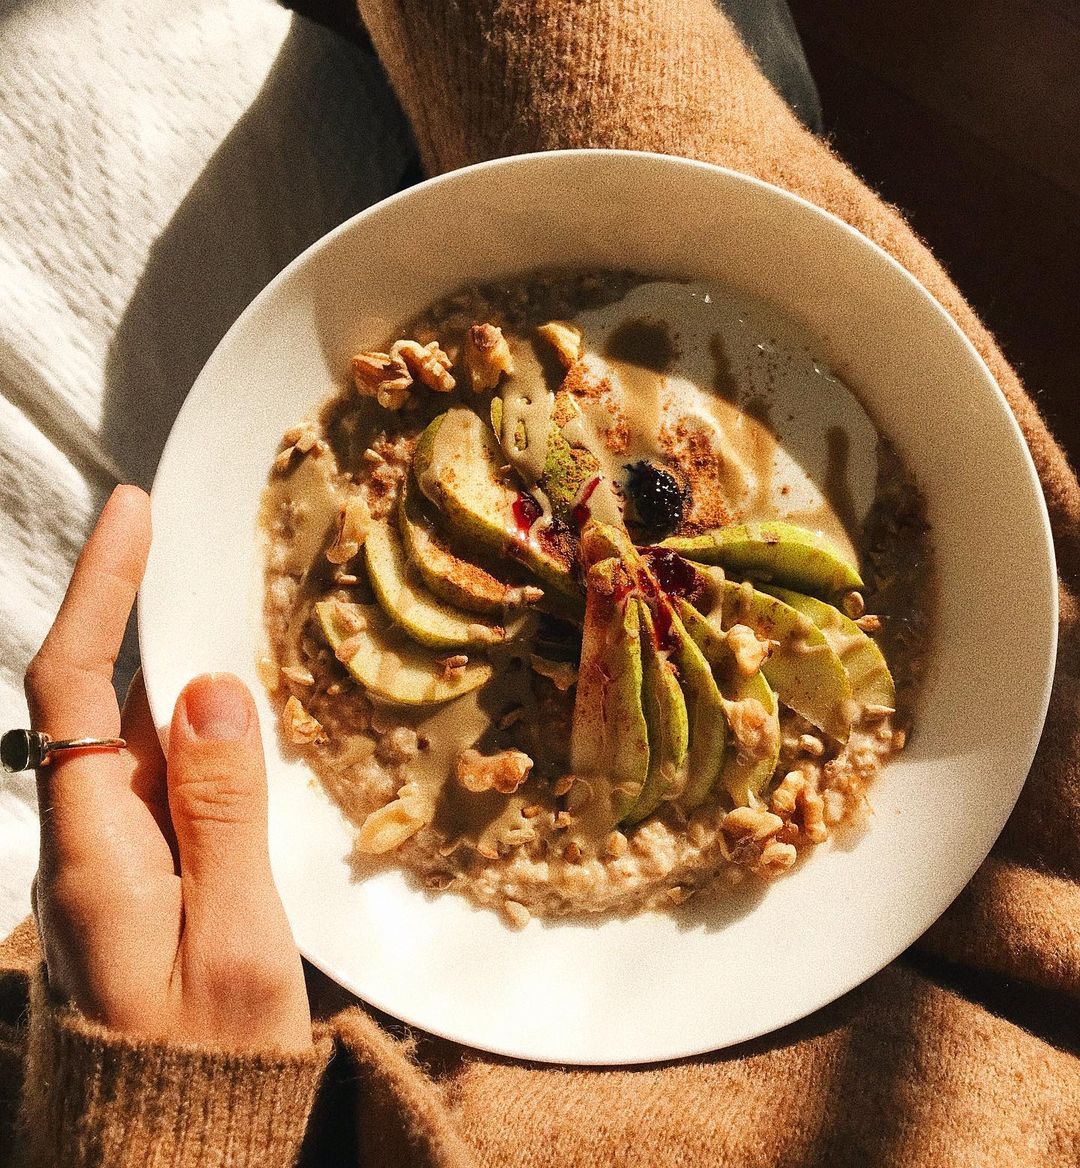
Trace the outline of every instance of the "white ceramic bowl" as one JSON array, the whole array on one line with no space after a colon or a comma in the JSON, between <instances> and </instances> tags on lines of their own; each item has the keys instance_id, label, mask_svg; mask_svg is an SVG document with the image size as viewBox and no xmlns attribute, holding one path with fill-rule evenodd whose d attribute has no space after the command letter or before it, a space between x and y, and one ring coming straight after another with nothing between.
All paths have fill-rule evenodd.
<instances>
[{"instance_id":1,"label":"white ceramic bowl","mask_svg":"<svg viewBox=\"0 0 1080 1168\"><path fill-rule=\"evenodd\" d=\"M535 155L488 163L424 183L362 213L308 249L260 294L221 342L187 398L163 455L153 492L155 539L139 609L143 663L155 721L164 728L182 684L202 671L231 670L246 679L258 698L270 771L273 868L300 948L315 964L370 1003L424 1029L488 1050L538 1060L589 1064L645 1062L693 1054L749 1039L798 1019L868 978L918 937L962 889L1003 827L1028 771L1042 727L1051 684L1057 626L1054 560L1046 512L1033 464L1004 398L975 350L926 291L885 253L837 219L787 193L736 173L689 161L637 153L586 151ZM718 280L768 302L806 325L915 472L927 496L941 590L929 672L911 745L874 786L872 828L850 849L824 848L763 896L706 913L687 904L685 915L530 926L518 933L454 896L422 896L393 872L357 882L350 873L348 826L302 764L284 761L254 661L261 634L256 508L280 435L338 384L351 354L433 300L468 281L566 264L633 268L665 277Z\"/></svg>"}]
</instances>

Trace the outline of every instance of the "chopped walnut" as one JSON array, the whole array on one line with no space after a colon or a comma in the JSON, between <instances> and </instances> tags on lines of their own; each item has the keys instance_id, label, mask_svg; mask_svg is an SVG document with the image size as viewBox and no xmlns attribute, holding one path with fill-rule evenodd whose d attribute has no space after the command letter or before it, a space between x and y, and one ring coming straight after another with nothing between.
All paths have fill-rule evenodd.
<instances>
[{"instance_id":1,"label":"chopped walnut","mask_svg":"<svg viewBox=\"0 0 1080 1168\"><path fill-rule=\"evenodd\" d=\"M355 840L356 850L366 854L382 854L396 849L425 825L427 819L414 785L410 784L402 788L396 799L370 813L358 831Z\"/></svg>"},{"instance_id":2,"label":"chopped walnut","mask_svg":"<svg viewBox=\"0 0 1080 1168\"><path fill-rule=\"evenodd\" d=\"M289 445L281 449L274 460L272 468L274 472L281 474L286 473L292 465L293 459L297 452L295 445Z\"/></svg>"},{"instance_id":3,"label":"chopped walnut","mask_svg":"<svg viewBox=\"0 0 1080 1168\"><path fill-rule=\"evenodd\" d=\"M533 768L533 761L526 753L511 749L501 751L493 755L484 755L472 747L459 754L456 766L457 781L465 789L474 793L481 793L493 789L502 794L512 794L525 780Z\"/></svg>"},{"instance_id":4,"label":"chopped walnut","mask_svg":"<svg viewBox=\"0 0 1080 1168\"><path fill-rule=\"evenodd\" d=\"M841 606L843 611L849 618L854 620L861 617L865 611L865 602L861 593L856 590L851 590L844 594L841 600Z\"/></svg>"},{"instance_id":5,"label":"chopped walnut","mask_svg":"<svg viewBox=\"0 0 1080 1168\"><path fill-rule=\"evenodd\" d=\"M289 470L295 459L312 452L317 456L326 449L326 443L320 438L316 429L310 424L303 424L287 431L282 437L281 448L273 464L273 469L280 474Z\"/></svg>"},{"instance_id":6,"label":"chopped walnut","mask_svg":"<svg viewBox=\"0 0 1080 1168\"><path fill-rule=\"evenodd\" d=\"M537 327L538 334L545 340L552 345L564 366L568 369L581 358L583 349L582 342L582 332L578 327L566 321L556 320Z\"/></svg>"},{"instance_id":7,"label":"chopped walnut","mask_svg":"<svg viewBox=\"0 0 1080 1168\"><path fill-rule=\"evenodd\" d=\"M752 629L745 625L736 623L726 632L726 642L734 657L737 669L742 676L749 677L757 673L770 652L770 642L758 638Z\"/></svg>"},{"instance_id":8,"label":"chopped walnut","mask_svg":"<svg viewBox=\"0 0 1080 1168\"><path fill-rule=\"evenodd\" d=\"M464 654L454 654L442 659L440 663L443 670L443 676L445 680L453 680L462 676L469 662L468 656Z\"/></svg>"},{"instance_id":9,"label":"chopped walnut","mask_svg":"<svg viewBox=\"0 0 1080 1168\"><path fill-rule=\"evenodd\" d=\"M298 685L305 686L312 686L315 680L313 675L306 667L300 666L283 666L280 673L288 680Z\"/></svg>"},{"instance_id":10,"label":"chopped walnut","mask_svg":"<svg viewBox=\"0 0 1080 1168\"><path fill-rule=\"evenodd\" d=\"M371 525L371 513L363 496L355 495L345 501L339 510L335 539L325 552L328 562L338 565L345 564L356 556L365 541Z\"/></svg>"},{"instance_id":11,"label":"chopped walnut","mask_svg":"<svg viewBox=\"0 0 1080 1168\"><path fill-rule=\"evenodd\" d=\"M604 850L604 855L610 858L617 858L626 853L628 846L628 841L626 836L621 832L616 830L609 835L605 843Z\"/></svg>"},{"instance_id":12,"label":"chopped walnut","mask_svg":"<svg viewBox=\"0 0 1080 1168\"><path fill-rule=\"evenodd\" d=\"M750 870L755 874L768 877L777 877L792 867L797 857L797 851L793 844L771 840L763 849L758 859L750 866Z\"/></svg>"},{"instance_id":13,"label":"chopped walnut","mask_svg":"<svg viewBox=\"0 0 1080 1168\"><path fill-rule=\"evenodd\" d=\"M775 719L771 718L762 703L752 697L737 701L724 701L724 708L728 723L737 742L740 756L749 759L762 759L768 757L774 747L777 730Z\"/></svg>"},{"instance_id":14,"label":"chopped walnut","mask_svg":"<svg viewBox=\"0 0 1080 1168\"><path fill-rule=\"evenodd\" d=\"M788 772L772 794L770 801L770 807L773 813L780 816L788 817L794 814L798 798L807 785L805 774L799 770L793 770Z\"/></svg>"},{"instance_id":15,"label":"chopped walnut","mask_svg":"<svg viewBox=\"0 0 1080 1168\"><path fill-rule=\"evenodd\" d=\"M273 691L278 689L280 682L279 668L273 658L267 655L262 655L257 659L256 668L260 679L268 690Z\"/></svg>"},{"instance_id":16,"label":"chopped walnut","mask_svg":"<svg viewBox=\"0 0 1080 1168\"><path fill-rule=\"evenodd\" d=\"M306 711L299 699L292 695L286 702L282 712L282 721L289 741L295 744L305 744L327 742L327 737L321 723Z\"/></svg>"},{"instance_id":17,"label":"chopped walnut","mask_svg":"<svg viewBox=\"0 0 1080 1168\"><path fill-rule=\"evenodd\" d=\"M467 627L466 634L471 642L479 644L494 644L504 642L507 636L505 627L498 625L488 625L480 623L474 623Z\"/></svg>"},{"instance_id":18,"label":"chopped walnut","mask_svg":"<svg viewBox=\"0 0 1080 1168\"><path fill-rule=\"evenodd\" d=\"M531 804L524 807L521 812L522 818L529 820L536 818L542 813L543 809L540 804Z\"/></svg>"},{"instance_id":19,"label":"chopped walnut","mask_svg":"<svg viewBox=\"0 0 1080 1168\"><path fill-rule=\"evenodd\" d=\"M572 775L564 775L557 779L553 785L552 789L555 796L560 797L566 795L574 785L577 780L576 776Z\"/></svg>"},{"instance_id":20,"label":"chopped walnut","mask_svg":"<svg viewBox=\"0 0 1080 1168\"><path fill-rule=\"evenodd\" d=\"M694 893L694 889L687 889L680 885L675 885L665 890L665 897L674 905L680 905L684 903L692 897Z\"/></svg>"},{"instance_id":21,"label":"chopped walnut","mask_svg":"<svg viewBox=\"0 0 1080 1168\"><path fill-rule=\"evenodd\" d=\"M504 603L509 607L518 607L533 606L543 599L544 595L543 589L530 585L508 587L504 594Z\"/></svg>"},{"instance_id":22,"label":"chopped walnut","mask_svg":"<svg viewBox=\"0 0 1080 1168\"><path fill-rule=\"evenodd\" d=\"M335 617L338 624L346 631L351 634L359 633L367 629L367 619L364 613L355 606L346 604L335 604Z\"/></svg>"},{"instance_id":23,"label":"chopped walnut","mask_svg":"<svg viewBox=\"0 0 1080 1168\"><path fill-rule=\"evenodd\" d=\"M726 814L720 824L721 830L731 843L736 844L744 840L759 842L776 834L784 826L781 817L760 807L747 807L737 807Z\"/></svg>"},{"instance_id":24,"label":"chopped walnut","mask_svg":"<svg viewBox=\"0 0 1080 1168\"><path fill-rule=\"evenodd\" d=\"M366 643L361 633L357 632L342 640L333 652L336 658L342 665L347 665ZM334 692L332 686L328 692ZM340 686L336 692L340 692Z\"/></svg>"},{"instance_id":25,"label":"chopped walnut","mask_svg":"<svg viewBox=\"0 0 1080 1168\"><path fill-rule=\"evenodd\" d=\"M822 756L825 748L824 744L820 738L814 735L808 733L800 734L798 741L798 749L803 753L811 757L818 758Z\"/></svg>"},{"instance_id":26,"label":"chopped walnut","mask_svg":"<svg viewBox=\"0 0 1080 1168\"><path fill-rule=\"evenodd\" d=\"M392 345L390 352L391 358L402 361L413 378L435 392L449 392L455 388L456 382L450 371L451 360L447 354L435 340L424 346L413 340L399 340Z\"/></svg>"},{"instance_id":27,"label":"chopped walnut","mask_svg":"<svg viewBox=\"0 0 1080 1168\"><path fill-rule=\"evenodd\" d=\"M524 928L531 918L531 913L525 906L514 900L505 900L502 906L505 919L512 928L519 929Z\"/></svg>"},{"instance_id":28,"label":"chopped walnut","mask_svg":"<svg viewBox=\"0 0 1080 1168\"><path fill-rule=\"evenodd\" d=\"M581 847L576 841L571 841L564 850L563 855L564 860L570 863L577 863L581 861L583 854Z\"/></svg>"},{"instance_id":29,"label":"chopped walnut","mask_svg":"<svg viewBox=\"0 0 1080 1168\"><path fill-rule=\"evenodd\" d=\"M472 324L467 333L463 356L463 361L470 375L472 389L477 393L495 389L503 373L513 375L514 368L509 346L500 328L490 323Z\"/></svg>"},{"instance_id":30,"label":"chopped walnut","mask_svg":"<svg viewBox=\"0 0 1080 1168\"><path fill-rule=\"evenodd\" d=\"M389 410L400 410L410 398L414 378L404 360L399 356L377 351L364 351L352 357L352 372L354 386L361 395L374 397L380 406Z\"/></svg>"},{"instance_id":31,"label":"chopped walnut","mask_svg":"<svg viewBox=\"0 0 1080 1168\"><path fill-rule=\"evenodd\" d=\"M875 633L880 631L882 627L882 622L880 616L873 614L867 614L859 618L854 622L861 631L868 633Z\"/></svg>"},{"instance_id":32,"label":"chopped walnut","mask_svg":"<svg viewBox=\"0 0 1080 1168\"><path fill-rule=\"evenodd\" d=\"M808 784L801 793L798 801L803 830L811 843L821 843L828 837L829 833L824 810L824 801L821 795Z\"/></svg>"},{"instance_id":33,"label":"chopped walnut","mask_svg":"<svg viewBox=\"0 0 1080 1168\"><path fill-rule=\"evenodd\" d=\"M568 811L558 811L554 818L554 826L556 830L564 830L569 828L574 822L574 818Z\"/></svg>"},{"instance_id":34,"label":"chopped walnut","mask_svg":"<svg viewBox=\"0 0 1080 1168\"><path fill-rule=\"evenodd\" d=\"M555 662L531 653L530 658L531 669L538 674L549 679L560 692L565 692L575 685L578 679L578 668L569 662Z\"/></svg>"}]
</instances>

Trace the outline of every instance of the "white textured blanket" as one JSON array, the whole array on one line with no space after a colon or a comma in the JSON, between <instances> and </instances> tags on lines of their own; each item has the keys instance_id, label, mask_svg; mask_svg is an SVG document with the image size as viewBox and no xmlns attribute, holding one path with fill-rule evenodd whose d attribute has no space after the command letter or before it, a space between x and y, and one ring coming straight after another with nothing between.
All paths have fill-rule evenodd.
<instances>
[{"instance_id":1,"label":"white textured blanket","mask_svg":"<svg viewBox=\"0 0 1080 1168\"><path fill-rule=\"evenodd\" d=\"M217 341L255 293L299 251L342 220L397 188L411 151L403 119L373 58L265 0L0 0L0 730L27 723L21 678L59 603L72 563L105 497L118 480L149 485L167 432L190 385ZM28 777L0 778L0 936L26 914L38 842L32 785ZM130 635L117 680L123 686L134 670L134 640Z\"/></svg>"}]
</instances>

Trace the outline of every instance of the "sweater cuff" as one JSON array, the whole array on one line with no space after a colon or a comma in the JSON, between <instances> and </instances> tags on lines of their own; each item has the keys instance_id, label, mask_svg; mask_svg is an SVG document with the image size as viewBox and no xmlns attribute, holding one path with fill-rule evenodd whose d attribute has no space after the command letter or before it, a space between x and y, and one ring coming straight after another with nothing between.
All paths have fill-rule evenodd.
<instances>
[{"instance_id":1,"label":"sweater cuff","mask_svg":"<svg viewBox=\"0 0 1080 1168\"><path fill-rule=\"evenodd\" d=\"M28 1168L62 1164L71 1168L144 1168L148 1164L166 1164L173 1168L226 1164L234 1168L287 1168L297 1160L318 1086L332 1051L332 1038L320 1031L310 1052L295 1054L266 1051L240 1053L196 1045L170 1045L122 1036L86 1019L74 1009L51 1001L42 966L31 980L31 1014L20 1128Z\"/></svg>"}]
</instances>

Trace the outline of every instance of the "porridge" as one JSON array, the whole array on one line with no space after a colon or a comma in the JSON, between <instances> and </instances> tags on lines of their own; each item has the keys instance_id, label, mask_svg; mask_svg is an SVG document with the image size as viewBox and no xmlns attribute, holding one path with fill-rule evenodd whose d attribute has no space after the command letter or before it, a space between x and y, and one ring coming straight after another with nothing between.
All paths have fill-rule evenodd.
<instances>
[{"instance_id":1,"label":"porridge","mask_svg":"<svg viewBox=\"0 0 1080 1168\"><path fill-rule=\"evenodd\" d=\"M719 288L603 272L543 274L454 294L353 360L350 382L313 417L285 434L265 491L267 683L281 711L283 733L354 825L357 862L400 864L428 889L457 891L521 924L542 917L677 905L707 887L781 876L803 852L863 820L871 781L906 742L927 634L932 580L929 540L920 493L853 395L817 358L796 327Z\"/></svg>"}]
</instances>

